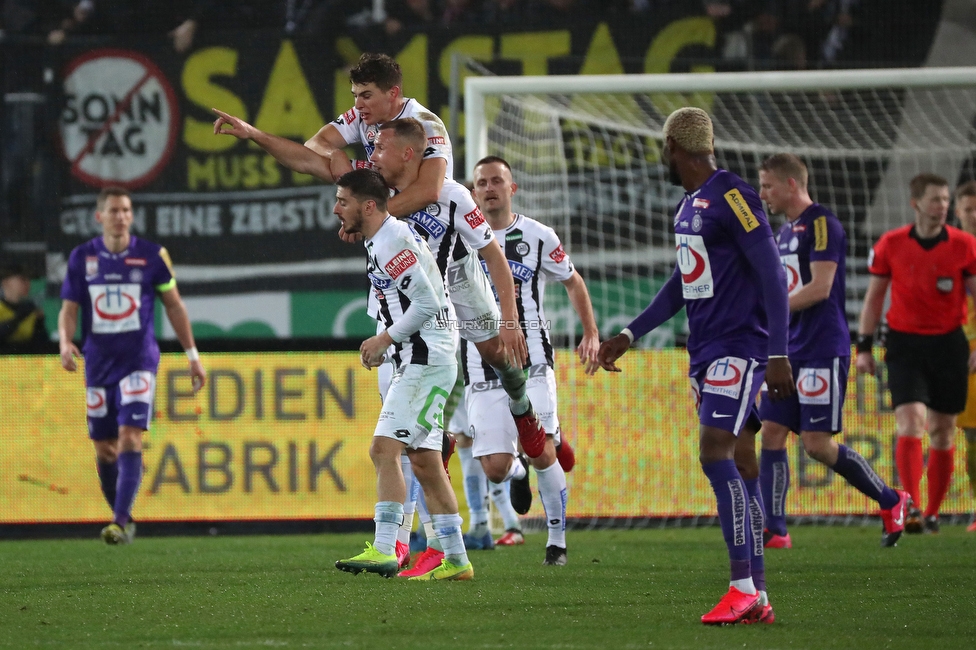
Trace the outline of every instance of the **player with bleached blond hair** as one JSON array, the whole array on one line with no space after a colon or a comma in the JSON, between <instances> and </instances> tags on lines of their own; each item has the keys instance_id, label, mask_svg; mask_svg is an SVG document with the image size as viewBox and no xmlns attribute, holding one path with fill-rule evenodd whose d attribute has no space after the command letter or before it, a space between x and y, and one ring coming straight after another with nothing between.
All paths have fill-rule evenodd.
<instances>
[{"instance_id":1,"label":"player with bleached blond hair","mask_svg":"<svg viewBox=\"0 0 976 650\"><path fill-rule=\"evenodd\" d=\"M682 108L669 115L664 127L664 156L672 182L686 189L674 216L677 262L674 272L649 305L623 332L603 343L598 356L604 370L619 372L616 362L636 340L667 321L685 306L689 330L690 381L700 422L700 461L716 495L719 519L729 554L732 580L728 591L715 607L701 618L704 624L773 623L774 615L766 593L762 540L763 509L754 439L760 427L755 399L765 378L772 400L789 398L795 389L787 353L788 312L785 276L758 193L738 176L717 167L713 149L713 130L709 115L699 108Z\"/></svg>"}]
</instances>

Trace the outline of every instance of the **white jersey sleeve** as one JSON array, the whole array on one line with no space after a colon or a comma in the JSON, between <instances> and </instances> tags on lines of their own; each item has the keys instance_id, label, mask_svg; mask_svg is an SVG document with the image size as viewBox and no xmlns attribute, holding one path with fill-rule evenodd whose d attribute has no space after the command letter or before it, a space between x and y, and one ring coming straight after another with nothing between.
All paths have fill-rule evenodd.
<instances>
[{"instance_id":1,"label":"white jersey sleeve","mask_svg":"<svg viewBox=\"0 0 976 650\"><path fill-rule=\"evenodd\" d=\"M451 187L448 191L448 183L445 184L445 193L449 192L448 205L452 200L457 206L455 224L456 231L463 242L473 251L480 250L486 246L494 239L494 234L490 226L468 191L461 183L451 182Z\"/></svg>"},{"instance_id":2,"label":"white jersey sleeve","mask_svg":"<svg viewBox=\"0 0 976 650\"><path fill-rule=\"evenodd\" d=\"M426 321L437 318L445 306L443 299L439 300L435 288L419 260L419 250L409 246L396 251L391 248L381 246L376 249L377 260L394 282L398 291L407 297L411 303L398 320L387 330L394 342L399 343L405 340L418 331ZM439 291L443 293L442 283Z\"/></svg>"},{"instance_id":3,"label":"white jersey sleeve","mask_svg":"<svg viewBox=\"0 0 976 650\"><path fill-rule=\"evenodd\" d=\"M332 124L343 138L347 145L357 143L362 143L362 132L361 119L355 108L351 108L335 119Z\"/></svg>"},{"instance_id":4,"label":"white jersey sleeve","mask_svg":"<svg viewBox=\"0 0 976 650\"><path fill-rule=\"evenodd\" d=\"M568 281L573 275L575 269L568 255L565 251L557 234L550 228L544 226L545 230L542 240L541 272L550 280L560 282Z\"/></svg>"}]
</instances>

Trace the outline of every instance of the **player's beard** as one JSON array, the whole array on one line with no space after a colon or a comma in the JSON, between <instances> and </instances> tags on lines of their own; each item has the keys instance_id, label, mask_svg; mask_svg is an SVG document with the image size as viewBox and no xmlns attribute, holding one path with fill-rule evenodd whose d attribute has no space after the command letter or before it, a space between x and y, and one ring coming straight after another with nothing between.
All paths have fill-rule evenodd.
<instances>
[{"instance_id":1,"label":"player's beard","mask_svg":"<svg viewBox=\"0 0 976 650\"><path fill-rule=\"evenodd\" d=\"M670 183L676 186L683 186L682 180L676 163L672 157L668 162L669 170L669 179Z\"/></svg>"}]
</instances>

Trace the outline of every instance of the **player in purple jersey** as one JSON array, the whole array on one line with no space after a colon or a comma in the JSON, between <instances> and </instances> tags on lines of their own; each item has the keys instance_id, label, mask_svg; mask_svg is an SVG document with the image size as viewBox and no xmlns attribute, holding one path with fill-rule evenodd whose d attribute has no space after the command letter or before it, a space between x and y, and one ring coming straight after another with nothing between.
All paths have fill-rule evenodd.
<instances>
[{"instance_id":1,"label":"player in purple jersey","mask_svg":"<svg viewBox=\"0 0 976 650\"><path fill-rule=\"evenodd\" d=\"M623 332L600 345L599 362L606 371L620 372L615 363L636 341L686 307L689 331L690 378L700 422L700 463L716 494L719 519L730 557L731 583L728 592L701 620L706 624L773 622L774 615L766 593L762 543L763 511L754 438L760 426L755 401L764 377L775 400L789 398L794 391L791 365L787 357L788 310L784 275L761 203L753 188L732 173L716 168L712 122L704 110L688 107L672 112L664 126L664 155L673 183L687 190L673 217L678 265L649 306Z\"/></svg>"},{"instance_id":2,"label":"player in purple jersey","mask_svg":"<svg viewBox=\"0 0 976 650\"><path fill-rule=\"evenodd\" d=\"M142 477L142 433L148 430L152 419L155 382L160 353L154 330L154 299L158 293L169 320L189 359L189 371L195 392L203 386L207 378L195 345L187 312L180 297L166 248L129 234L133 219L132 202L127 189L109 187L102 190L97 198L96 217L104 234L76 247L71 253L61 292L63 302L58 321L61 365L69 372L77 371L76 357L84 356L89 437L93 440L102 492L114 513L113 521L100 533L106 544L130 544L136 534L131 512ZM73 342L80 310L83 345L81 353Z\"/></svg>"},{"instance_id":3,"label":"player in purple jersey","mask_svg":"<svg viewBox=\"0 0 976 650\"><path fill-rule=\"evenodd\" d=\"M765 547L791 548L791 540L786 528L785 502L790 479L786 443L789 431L798 432L807 453L846 479L854 487L880 504L883 527L881 546L894 546L904 529L904 515L910 500L907 493L889 488L858 452L837 442L832 436L842 430L842 415L850 358L850 335L845 310L846 233L836 216L810 198L807 188L808 170L803 161L793 154L775 154L764 161L760 168L760 195L771 213L786 215L786 221L775 234L781 261L786 274L791 316L789 352L798 393L786 400L773 401L763 392L760 410L762 422L762 449L760 457L760 479L766 512Z\"/></svg>"}]
</instances>

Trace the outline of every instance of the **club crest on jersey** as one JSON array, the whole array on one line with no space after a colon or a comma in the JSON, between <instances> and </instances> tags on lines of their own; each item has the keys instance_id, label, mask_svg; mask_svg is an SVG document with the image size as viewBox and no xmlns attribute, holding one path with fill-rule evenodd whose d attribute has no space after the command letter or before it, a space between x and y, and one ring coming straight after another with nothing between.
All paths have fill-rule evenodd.
<instances>
[{"instance_id":1,"label":"club crest on jersey","mask_svg":"<svg viewBox=\"0 0 976 650\"><path fill-rule=\"evenodd\" d=\"M707 209L711 202L707 199L699 198L695 198L693 201L693 207L696 208Z\"/></svg>"},{"instance_id":2,"label":"club crest on jersey","mask_svg":"<svg viewBox=\"0 0 976 650\"><path fill-rule=\"evenodd\" d=\"M562 244L561 244L555 249L549 253L549 257L557 264L562 262L566 258L566 254Z\"/></svg>"},{"instance_id":3,"label":"club crest on jersey","mask_svg":"<svg viewBox=\"0 0 976 650\"><path fill-rule=\"evenodd\" d=\"M791 252L795 252L798 248L799 244L799 240L795 237L790 240L788 247Z\"/></svg>"},{"instance_id":4,"label":"club crest on jersey","mask_svg":"<svg viewBox=\"0 0 976 650\"><path fill-rule=\"evenodd\" d=\"M143 273L140 269L136 268L131 271L129 275L130 282L137 284L143 282Z\"/></svg>"},{"instance_id":5,"label":"club crest on jersey","mask_svg":"<svg viewBox=\"0 0 976 650\"><path fill-rule=\"evenodd\" d=\"M702 219L699 214L695 214L691 222L691 227L694 232L699 232L702 227ZM696 203L698 200L696 198Z\"/></svg>"},{"instance_id":6,"label":"club crest on jersey","mask_svg":"<svg viewBox=\"0 0 976 650\"><path fill-rule=\"evenodd\" d=\"M93 277L98 275L98 256L87 256L85 262L85 271L86 277Z\"/></svg>"},{"instance_id":7,"label":"club crest on jersey","mask_svg":"<svg viewBox=\"0 0 976 650\"><path fill-rule=\"evenodd\" d=\"M823 368L801 368L799 372L796 386L800 404L821 405L830 404L831 370Z\"/></svg>"},{"instance_id":8,"label":"club crest on jersey","mask_svg":"<svg viewBox=\"0 0 976 650\"><path fill-rule=\"evenodd\" d=\"M365 135L367 141L371 144L373 143L377 134L377 129L372 126L366 130Z\"/></svg>"},{"instance_id":9,"label":"club crest on jersey","mask_svg":"<svg viewBox=\"0 0 976 650\"><path fill-rule=\"evenodd\" d=\"M446 227L431 214L424 211L419 211L410 215L408 219L426 232L430 238L437 239L443 236L446 231Z\"/></svg>"},{"instance_id":10,"label":"club crest on jersey","mask_svg":"<svg viewBox=\"0 0 976 650\"><path fill-rule=\"evenodd\" d=\"M486 222L479 208L476 207L474 210L464 215L464 219L472 229L477 228Z\"/></svg>"},{"instance_id":11,"label":"club crest on jersey","mask_svg":"<svg viewBox=\"0 0 976 650\"><path fill-rule=\"evenodd\" d=\"M734 357L724 357L713 362L708 368L701 392L717 394L734 399L739 399L745 374L748 364L746 360Z\"/></svg>"},{"instance_id":12,"label":"club crest on jersey","mask_svg":"<svg viewBox=\"0 0 976 650\"><path fill-rule=\"evenodd\" d=\"M527 256L530 252L530 247L528 243L524 241L519 241L515 246L515 252L519 255L523 257Z\"/></svg>"},{"instance_id":13,"label":"club crest on jersey","mask_svg":"<svg viewBox=\"0 0 976 650\"><path fill-rule=\"evenodd\" d=\"M407 249L403 249L394 256L384 267L388 275L395 280L410 267L417 263L417 259L413 251Z\"/></svg>"},{"instance_id":14,"label":"club crest on jersey","mask_svg":"<svg viewBox=\"0 0 976 650\"><path fill-rule=\"evenodd\" d=\"M681 273L683 294L685 299L697 299L710 298L715 294L708 253L702 236L678 234L676 238L676 248L678 265Z\"/></svg>"},{"instance_id":15,"label":"club crest on jersey","mask_svg":"<svg viewBox=\"0 0 976 650\"><path fill-rule=\"evenodd\" d=\"M804 286L800 272L799 256L795 254L781 255L781 263L784 269L787 283L788 295L792 295L798 291Z\"/></svg>"},{"instance_id":16,"label":"club crest on jersey","mask_svg":"<svg viewBox=\"0 0 976 650\"><path fill-rule=\"evenodd\" d=\"M441 207L439 203L434 203L427 206L425 210L428 214L435 217L439 216L441 211Z\"/></svg>"}]
</instances>

